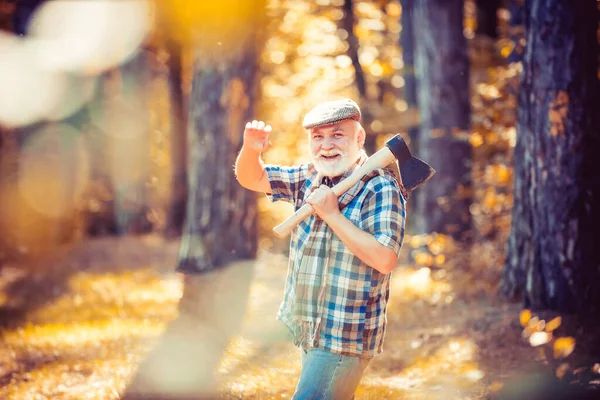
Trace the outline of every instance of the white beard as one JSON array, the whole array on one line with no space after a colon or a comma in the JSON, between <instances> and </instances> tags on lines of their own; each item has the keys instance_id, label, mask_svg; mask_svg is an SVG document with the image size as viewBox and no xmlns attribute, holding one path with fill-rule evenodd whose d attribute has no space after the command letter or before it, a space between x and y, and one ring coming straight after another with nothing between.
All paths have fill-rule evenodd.
<instances>
[{"instance_id":1,"label":"white beard","mask_svg":"<svg viewBox=\"0 0 600 400\"><path fill-rule=\"evenodd\" d=\"M359 157L360 153L360 149L357 148L356 150L352 150L345 154L339 151L335 150L331 152L320 152L316 154L312 154L312 160L316 170L323 176L331 178L342 175L352 167ZM333 161L326 160L321 157L319 157L324 154L329 156L338 154L342 157Z\"/></svg>"}]
</instances>

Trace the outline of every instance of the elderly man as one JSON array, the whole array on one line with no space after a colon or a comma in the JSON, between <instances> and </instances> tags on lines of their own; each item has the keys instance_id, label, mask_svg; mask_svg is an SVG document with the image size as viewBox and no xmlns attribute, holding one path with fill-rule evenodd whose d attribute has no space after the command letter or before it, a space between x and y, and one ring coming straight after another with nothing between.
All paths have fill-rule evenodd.
<instances>
[{"instance_id":1,"label":"elderly man","mask_svg":"<svg viewBox=\"0 0 600 400\"><path fill-rule=\"evenodd\" d=\"M298 210L306 201L315 209L314 215L301 223L292 233L288 271L283 301L277 317L290 329L296 345L302 348L302 370L293 399L351 399L371 358L382 351L386 324L386 311L390 288L390 273L396 266L404 235L405 203L402 187L391 170L379 169L367 175L338 200L330 188L348 176L368 158L363 149L365 131L360 123L361 113L357 104L348 98L319 104L305 115L303 126L309 134L309 148L312 162L305 165L287 167L263 164L260 153L268 149L271 127L258 120L248 123L244 132L244 142L235 167L238 182L247 189L266 193L272 201L284 200L293 203Z\"/></svg>"}]
</instances>

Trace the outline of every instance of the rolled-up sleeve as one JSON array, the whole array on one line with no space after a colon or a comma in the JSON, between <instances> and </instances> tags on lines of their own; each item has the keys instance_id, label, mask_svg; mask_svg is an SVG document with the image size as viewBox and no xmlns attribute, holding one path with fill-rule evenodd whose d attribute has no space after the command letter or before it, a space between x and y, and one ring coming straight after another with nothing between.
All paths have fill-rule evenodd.
<instances>
[{"instance_id":1,"label":"rolled-up sleeve","mask_svg":"<svg viewBox=\"0 0 600 400\"><path fill-rule=\"evenodd\" d=\"M361 214L362 228L373 235L379 243L391 249L399 256L400 250L404 239L405 223L405 200L396 186L389 180L383 177L375 177L370 183L370 192L362 205Z\"/></svg>"},{"instance_id":2,"label":"rolled-up sleeve","mask_svg":"<svg viewBox=\"0 0 600 400\"><path fill-rule=\"evenodd\" d=\"M299 191L306 181L307 169L306 165L290 167L277 165L265 165L265 170L271 186L271 193L266 193L269 200L273 202L281 200L295 204Z\"/></svg>"}]
</instances>

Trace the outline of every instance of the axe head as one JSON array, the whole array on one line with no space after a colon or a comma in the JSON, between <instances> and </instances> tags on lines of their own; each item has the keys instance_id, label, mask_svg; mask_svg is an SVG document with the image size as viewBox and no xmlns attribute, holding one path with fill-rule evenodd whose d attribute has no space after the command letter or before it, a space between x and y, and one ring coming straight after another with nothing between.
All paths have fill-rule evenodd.
<instances>
[{"instance_id":1,"label":"axe head","mask_svg":"<svg viewBox=\"0 0 600 400\"><path fill-rule=\"evenodd\" d=\"M403 185L409 193L427 181L435 174L435 170L425 162L415 157L413 157L404 139L400 135L396 135L386 142L386 145L395 156Z\"/></svg>"}]
</instances>

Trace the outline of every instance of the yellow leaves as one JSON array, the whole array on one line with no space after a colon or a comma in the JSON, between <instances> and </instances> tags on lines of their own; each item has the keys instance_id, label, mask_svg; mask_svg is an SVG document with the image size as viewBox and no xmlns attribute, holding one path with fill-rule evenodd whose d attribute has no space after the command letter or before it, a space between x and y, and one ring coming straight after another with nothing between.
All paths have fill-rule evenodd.
<instances>
[{"instance_id":1,"label":"yellow leaves","mask_svg":"<svg viewBox=\"0 0 600 400\"><path fill-rule=\"evenodd\" d=\"M475 363L467 363L467 364L461 367L460 370L461 374L468 380L474 382L481 380L485 375L485 373L480 369L479 369Z\"/></svg>"},{"instance_id":2,"label":"yellow leaves","mask_svg":"<svg viewBox=\"0 0 600 400\"><path fill-rule=\"evenodd\" d=\"M568 363L563 363L557 368L555 373L557 378L562 379L569 370L570 368Z\"/></svg>"},{"instance_id":3,"label":"yellow leaves","mask_svg":"<svg viewBox=\"0 0 600 400\"><path fill-rule=\"evenodd\" d=\"M545 329L547 332L551 332L555 330L560 326L562 322L562 318L559 316L550 321L546 324Z\"/></svg>"},{"instance_id":4,"label":"yellow leaves","mask_svg":"<svg viewBox=\"0 0 600 400\"><path fill-rule=\"evenodd\" d=\"M509 38L505 38L505 39L498 40L497 45L499 47L501 55L506 58L512 53L515 47L515 42Z\"/></svg>"},{"instance_id":5,"label":"yellow leaves","mask_svg":"<svg viewBox=\"0 0 600 400\"><path fill-rule=\"evenodd\" d=\"M422 252L420 252L415 255L415 260L416 264L421 265L431 265L433 260L433 257L429 254Z\"/></svg>"},{"instance_id":6,"label":"yellow leaves","mask_svg":"<svg viewBox=\"0 0 600 400\"><path fill-rule=\"evenodd\" d=\"M222 44L221 49L230 50L247 39L246 33L262 22L262 12L265 2L261 0L232 0L216 2L180 0L173 0L169 1L160 1L156 2L157 9L156 13L162 20L162 30L183 43L191 43L194 39L194 32L200 32L203 42L214 41L212 49L219 49L215 45Z\"/></svg>"},{"instance_id":7,"label":"yellow leaves","mask_svg":"<svg viewBox=\"0 0 600 400\"><path fill-rule=\"evenodd\" d=\"M554 358L558 359L567 357L574 351L575 345L575 339L572 337L563 337L557 338L554 343L553 350Z\"/></svg>"},{"instance_id":8,"label":"yellow leaves","mask_svg":"<svg viewBox=\"0 0 600 400\"><path fill-rule=\"evenodd\" d=\"M528 340L530 345L534 347L542 346L553 342L553 355L555 359L559 359L566 358L574 351L576 342L574 338L569 336L565 337L558 337L554 338L554 331L561 326L562 320L560 316L554 318L547 323L543 320L540 320L537 316L533 316L530 310L525 309L520 312L519 318L520 323L524 328L522 332L522 337ZM559 378L565 373L557 370L557 375Z\"/></svg>"},{"instance_id":9,"label":"yellow leaves","mask_svg":"<svg viewBox=\"0 0 600 400\"><path fill-rule=\"evenodd\" d=\"M477 93L478 92L484 99L488 100L497 99L501 97L501 94L497 87L493 85L484 83L481 83L476 86Z\"/></svg>"},{"instance_id":10,"label":"yellow leaves","mask_svg":"<svg viewBox=\"0 0 600 400\"><path fill-rule=\"evenodd\" d=\"M489 190L487 190L483 199L483 203L484 207L490 210L491 210L495 209L498 204L499 195L498 197L496 193L491 187Z\"/></svg>"},{"instance_id":11,"label":"yellow leaves","mask_svg":"<svg viewBox=\"0 0 600 400\"><path fill-rule=\"evenodd\" d=\"M503 388L504 384L500 382L496 381L493 381L488 387L488 391L494 393L499 391Z\"/></svg>"},{"instance_id":12,"label":"yellow leaves","mask_svg":"<svg viewBox=\"0 0 600 400\"><path fill-rule=\"evenodd\" d=\"M542 331L538 331L532 333L529 338L529 342L531 346L536 347L545 344L549 343L552 338L552 334L548 332Z\"/></svg>"},{"instance_id":13,"label":"yellow leaves","mask_svg":"<svg viewBox=\"0 0 600 400\"><path fill-rule=\"evenodd\" d=\"M474 133L471 135L469 140L472 146L474 147L478 147L482 145L483 143L483 137L480 133L476 132L472 132Z\"/></svg>"},{"instance_id":14,"label":"yellow leaves","mask_svg":"<svg viewBox=\"0 0 600 400\"><path fill-rule=\"evenodd\" d=\"M485 173L485 181L491 185L500 186L506 186L512 182L513 174L512 170L507 166L503 164L495 164L486 166Z\"/></svg>"}]
</instances>

